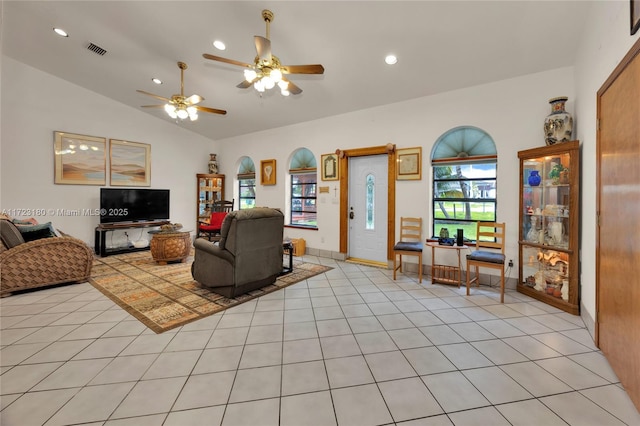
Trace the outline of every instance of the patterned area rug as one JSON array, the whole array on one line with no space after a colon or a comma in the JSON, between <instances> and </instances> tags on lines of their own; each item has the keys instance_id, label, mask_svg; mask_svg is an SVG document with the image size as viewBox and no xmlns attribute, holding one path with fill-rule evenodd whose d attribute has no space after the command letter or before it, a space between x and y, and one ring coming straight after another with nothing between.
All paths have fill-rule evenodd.
<instances>
[{"instance_id":1,"label":"patterned area rug","mask_svg":"<svg viewBox=\"0 0 640 426\"><path fill-rule=\"evenodd\" d=\"M187 262L158 265L152 258L150 252L136 252L95 259L89 282L100 291L155 332L160 333L216 313L330 270L330 267L295 260L292 272L278 278L273 284L232 299L227 298L194 281L190 270L193 257L189 257Z\"/></svg>"}]
</instances>

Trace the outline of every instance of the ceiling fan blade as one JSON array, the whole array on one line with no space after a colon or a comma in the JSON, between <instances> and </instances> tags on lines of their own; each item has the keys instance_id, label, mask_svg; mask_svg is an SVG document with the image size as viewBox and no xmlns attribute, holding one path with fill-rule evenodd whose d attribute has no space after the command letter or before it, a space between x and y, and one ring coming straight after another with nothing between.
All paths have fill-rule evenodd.
<instances>
[{"instance_id":1,"label":"ceiling fan blade","mask_svg":"<svg viewBox=\"0 0 640 426\"><path fill-rule=\"evenodd\" d=\"M283 65L282 70L283 68L283 73L288 74L324 74L324 67L319 64L312 64L310 65Z\"/></svg>"},{"instance_id":2,"label":"ceiling fan blade","mask_svg":"<svg viewBox=\"0 0 640 426\"><path fill-rule=\"evenodd\" d=\"M147 108L164 108L165 105L144 105L140 107Z\"/></svg>"},{"instance_id":3,"label":"ceiling fan blade","mask_svg":"<svg viewBox=\"0 0 640 426\"><path fill-rule=\"evenodd\" d=\"M283 80L288 82L288 86L287 89L291 94L296 95L302 93L302 89L299 88L299 87L289 80L287 80L283 78Z\"/></svg>"},{"instance_id":4,"label":"ceiling fan blade","mask_svg":"<svg viewBox=\"0 0 640 426\"><path fill-rule=\"evenodd\" d=\"M224 115L228 112L227 111L219 109L217 109L201 106L195 106L195 107L197 110L206 112L211 113Z\"/></svg>"},{"instance_id":5,"label":"ceiling fan blade","mask_svg":"<svg viewBox=\"0 0 640 426\"><path fill-rule=\"evenodd\" d=\"M168 98L157 95L141 90L137 90L137 92L153 97L163 101L170 102L170 99Z\"/></svg>"},{"instance_id":6,"label":"ceiling fan blade","mask_svg":"<svg viewBox=\"0 0 640 426\"><path fill-rule=\"evenodd\" d=\"M244 89L251 87L252 83L247 81L248 80L244 80L235 87L239 88Z\"/></svg>"},{"instance_id":7,"label":"ceiling fan blade","mask_svg":"<svg viewBox=\"0 0 640 426\"><path fill-rule=\"evenodd\" d=\"M205 53L203 56L204 58L212 60L226 63L243 67L253 67L250 64L243 62L225 58Z\"/></svg>"},{"instance_id":8,"label":"ceiling fan blade","mask_svg":"<svg viewBox=\"0 0 640 426\"><path fill-rule=\"evenodd\" d=\"M254 40L258 56L261 61L265 61L271 63L272 59L271 48L271 43L269 39L259 36L254 36Z\"/></svg>"},{"instance_id":9,"label":"ceiling fan blade","mask_svg":"<svg viewBox=\"0 0 640 426\"><path fill-rule=\"evenodd\" d=\"M196 94L194 94L189 97L185 99L185 102L190 105L194 105L199 103L203 101L205 99L200 96Z\"/></svg>"}]
</instances>

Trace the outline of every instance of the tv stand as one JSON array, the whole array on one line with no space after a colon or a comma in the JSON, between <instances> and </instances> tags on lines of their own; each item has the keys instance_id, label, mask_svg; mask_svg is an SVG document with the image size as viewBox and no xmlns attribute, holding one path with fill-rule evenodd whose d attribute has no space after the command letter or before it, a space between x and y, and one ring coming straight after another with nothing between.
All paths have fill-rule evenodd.
<instances>
[{"instance_id":1,"label":"tv stand","mask_svg":"<svg viewBox=\"0 0 640 426\"><path fill-rule=\"evenodd\" d=\"M95 254L101 257L118 254L145 250L149 250L149 246L140 248L132 247L128 247L106 248L106 233L118 230L140 228L156 227L171 223L168 221L142 221L140 222L124 222L100 224L95 229L95 241L94 246Z\"/></svg>"}]
</instances>

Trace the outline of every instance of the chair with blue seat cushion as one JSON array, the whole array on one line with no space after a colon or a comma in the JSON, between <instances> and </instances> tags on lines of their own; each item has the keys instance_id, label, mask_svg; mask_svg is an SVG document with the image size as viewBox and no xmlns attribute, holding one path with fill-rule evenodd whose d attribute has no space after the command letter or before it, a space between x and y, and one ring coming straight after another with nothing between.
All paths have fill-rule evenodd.
<instances>
[{"instance_id":1,"label":"chair with blue seat cushion","mask_svg":"<svg viewBox=\"0 0 640 426\"><path fill-rule=\"evenodd\" d=\"M396 243L393 249L394 264L393 267L393 279L396 280L396 271L399 270L402 272L402 255L418 256L418 268L419 282L422 283L422 254L423 250L422 235L422 218L405 217L401 217L400 230L400 241ZM399 255L399 265L397 265L397 259Z\"/></svg>"},{"instance_id":2,"label":"chair with blue seat cushion","mask_svg":"<svg viewBox=\"0 0 640 426\"><path fill-rule=\"evenodd\" d=\"M493 222L477 222L476 249L471 254L467 255L467 264L466 271L467 277L466 281L467 295L469 295L470 285L475 282L479 285L479 267L485 268L500 269L500 281L501 303L504 303L505 280L504 276L505 256L504 252L505 240L505 224ZM475 267L475 277L471 280L471 268Z\"/></svg>"}]
</instances>

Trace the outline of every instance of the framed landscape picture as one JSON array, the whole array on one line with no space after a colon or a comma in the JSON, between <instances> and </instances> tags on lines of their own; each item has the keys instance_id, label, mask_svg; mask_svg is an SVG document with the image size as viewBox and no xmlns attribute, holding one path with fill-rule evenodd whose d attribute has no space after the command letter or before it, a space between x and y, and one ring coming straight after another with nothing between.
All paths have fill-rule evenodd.
<instances>
[{"instance_id":1,"label":"framed landscape picture","mask_svg":"<svg viewBox=\"0 0 640 426\"><path fill-rule=\"evenodd\" d=\"M106 185L106 138L75 134L56 131L54 133L54 184L95 185Z\"/></svg>"},{"instance_id":2,"label":"framed landscape picture","mask_svg":"<svg viewBox=\"0 0 640 426\"><path fill-rule=\"evenodd\" d=\"M421 147L414 148L398 149L397 152L396 180L421 180Z\"/></svg>"},{"instance_id":3,"label":"framed landscape picture","mask_svg":"<svg viewBox=\"0 0 640 426\"><path fill-rule=\"evenodd\" d=\"M339 180L338 158L337 154L326 154L321 156L321 170L322 168L321 176L321 180L326 181Z\"/></svg>"},{"instance_id":4,"label":"framed landscape picture","mask_svg":"<svg viewBox=\"0 0 640 426\"><path fill-rule=\"evenodd\" d=\"M110 186L150 186L150 178L151 146L148 144L110 139Z\"/></svg>"},{"instance_id":5,"label":"framed landscape picture","mask_svg":"<svg viewBox=\"0 0 640 426\"><path fill-rule=\"evenodd\" d=\"M276 185L276 159L269 159L267 160L261 160L261 185Z\"/></svg>"}]
</instances>

